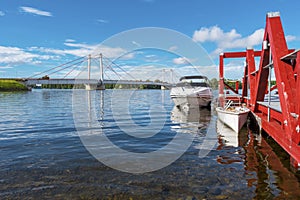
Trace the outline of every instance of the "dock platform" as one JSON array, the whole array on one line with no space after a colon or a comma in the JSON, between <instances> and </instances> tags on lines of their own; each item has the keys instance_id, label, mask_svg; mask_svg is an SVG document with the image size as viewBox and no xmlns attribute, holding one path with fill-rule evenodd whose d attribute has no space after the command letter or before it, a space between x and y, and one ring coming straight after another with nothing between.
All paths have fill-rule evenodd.
<instances>
[{"instance_id":1,"label":"dock platform","mask_svg":"<svg viewBox=\"0 0 300 200\"><path fill-rule=\"evenodd\" d=\"M265 31L261 50L257 51L249 49L243 52L227 52L220 54L219 71L219 101L221 106L225 105L226 101L231 100L237 103L245 103L251 111L260 127L264 131L274 139L290 156L291 163L294 168L299 169L300 167L300 75L300 50L288 49L279 13L267 13ZM235 88L228 84L224 76L224 59L245 58L244 75L242 79L242 90L240 95L239 91L238 84L236 81ZM260 58L259 66L255 67L255 58ZM227 95L225 89L229 90L235 95ZM274 90L278 90L276 95L272 95ZM271 77L275 78L275 84L271 85L274 81Z\"/></svg>"}]
</instances>

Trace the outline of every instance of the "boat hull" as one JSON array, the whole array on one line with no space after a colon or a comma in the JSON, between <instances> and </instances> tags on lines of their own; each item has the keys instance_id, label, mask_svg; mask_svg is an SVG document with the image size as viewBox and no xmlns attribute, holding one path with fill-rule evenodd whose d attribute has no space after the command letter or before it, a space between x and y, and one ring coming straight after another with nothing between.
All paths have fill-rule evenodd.
<instances>
[{"instance_id":1,"label":"boat hull","mask_svg":"<svg viewBox=\"0 0 300 200\"><path fill-rule=\"evenodd\" d=\"M237 133L239 132L242 127L243 127L247 120L248 112L249 114L249 109L247 109L244 111L235 112L223 110L223 108L219 107L217 107L216 110L217 111L219 120L225 124Z\"/></svg>"},{"instance_id":2,"label":"boat hull","mask_svg":"<svg viewBox=\"0 0 300 200\"><path fill-rule=\"evenodd\" d=\"M210 88L190 88L176 87L171 89L171 93L170 94L176 106L183 106L187 105L191 107L196 106L204 107L206 106L210 106L210 104L212 100L212 93Z\"/></svg>"},{"instance_id":3,"label":"boat hull","mask_svg":"<svg viewBox=\"0 0 300 200\"><path fill-rule=\"evenodd\" d=\"M173 97L172 100L173 100L175 105L177 106L184 107L186 106L191 107L203 107L210 106L211 100L211 98L207 97L208 98L204 97Z\"/></svg>"},{"instance_id":4,"label":"boat hull","mask_svg":"<svg viewBox=\"0 0 300 200\"><path fill-rule=\"evenodd\" d=\"M239 145L238 135L237 133L222 122L219 120L217 120L217 132L222 139L224 145L229 146L238 147Z\"/></svg>"}]
</instances>

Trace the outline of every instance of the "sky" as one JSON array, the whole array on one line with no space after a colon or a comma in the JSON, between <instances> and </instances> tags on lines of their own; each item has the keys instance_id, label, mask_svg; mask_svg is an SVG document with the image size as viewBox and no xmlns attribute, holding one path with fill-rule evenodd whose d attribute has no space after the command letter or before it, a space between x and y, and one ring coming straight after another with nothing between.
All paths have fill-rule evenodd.
<instances>
[{"instance_id":1,"label":"sky","mask_svg":"<svg viewBox=\"0 0 300 200\"><path fill-rule=\"evenodd\" d=\"M27 78L42 72L87 55L102 53L105 60L106 70L117 71L122 74L130 74L137 79L162 79L163 70L169 76L191 75L201 73L211 78L218 77L218 55L225 51L243 51L248 47L260 50L265 25L266 13L279 10L289 48L300 48L300 30L296 22L299 17L300 2L296 0L254 0L250 1L236 0L225 1L221 0L191 0L187 1L177 0L87 0L0 0L0 7L0 78L7 77ZM231 60L226 62L225 73L229 78L238 79L243 75L243 60ZM64 77L68 74L74 76L86 67L86 61L70 73L71 68L52 75L50 77ZM97 61L93 61L93 67L97 70ZM114 65L110 65L109 61L113 61Z\"/></svg>"}]
</instances>

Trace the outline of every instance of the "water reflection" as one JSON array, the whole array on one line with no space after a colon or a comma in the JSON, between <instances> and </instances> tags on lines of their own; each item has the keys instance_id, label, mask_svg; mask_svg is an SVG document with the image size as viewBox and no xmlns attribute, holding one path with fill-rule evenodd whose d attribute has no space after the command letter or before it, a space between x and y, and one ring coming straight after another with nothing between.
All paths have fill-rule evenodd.
<instances>
[{"instance_id":1,"label":"water reflection","mask_svg":"<svg viewBox=\"0 0 300 200\"><path fill-rule=\"evenodd\" d=\"M178 134L170 129L170 124L169 113L171 104L165 101L164 97L160 91L134 90L114 90L105 94L97 91L88 91L86 95L82 95L86 91L74 91L73 100L74 121L81 140L93 156L106 165L119 170L134 173L138 173L156 170L166 166L178 159L193 142L193 136L185 134ZM105 98L103 104L99 98Z\"/></svg>"},{"instance_id":2,"label":"water reflection","mask_svg":"<svg viewBox=\"0 0 300 200\"><path fill-rule=\"evenodd\" d=\"M137 150L143 148L151 151L170 142L169 138L173 138L175 134L188 135L197 135L191 146L184 155L170 165L157 171L135 175L124 173L107 167L91 156L82 144L74 127L72 108L72 92L57 90L33 90L33 92L13 94L0 94L0 168L0 199L21 199L25 196L29 199L39 199L43 198L58 199L165 199L300 199L299 173L292 172L289 168L289 157L267 137L262 137L245 128L239 134L233 135L225 130L216 123L215 127L218 131L218 138L214 139L218 143L205 158L198 157L199 150L195 147L207 138L207 130L215 116L214 112L204 109L176 108L169 97L168 91L141 91L138 97L150 98L152 103L156 103L160 92L166 92L163 103L168 114L165 127L156 139L140 142L125 138L115 124L110 107L111 91L78 91L80 95L78 102L82 109L79 113L83 120L82 129L88 133L89 129L84 129L90 121L89 116L99 121L95 121L109 137L110 135L120 147ZM146 124L149 116L144 105L137 104L141 98L137 98L132 103L137 106L132 111L137 123ZM170 152L180 149L181 139L177 144ZM93 107L96 113L88 112ZM108 159L115 155L107 154ZM97 133L97 129L93 129L93 133ZM159 158L160 163L164 158ZM122 106L122 99L119 99Z\"/></svg>"},{"instance_id":3,"label":"water reflection","mask_svg":"<svg viewBox=\"0 0 300 200\"><path fill-rule=\"evenodd\" d=\"M211 111L205 108L201 108L193 106L187 106L187 105L182 107L176 106L174 106L171 113L171 119L173 123L178 125L173 125L172 128L177 131L191 133L195 133L201 134L205 133L201 130L206 128L210 122L211 118Z\"/></svg>"},{"instance_id":4,"label":"water reflection","mask_svg":"<svg viewBox=\"0 0 300 200\"><path fill-rule=\"evenodd\" d=\"M256 179L248 179L248 186L256 185L256 199L269 199L275 197L279 199L293 198L298 199L300 198L300 188L299 181L293 172L289 170L289 166L285 164L285 161L289 159L282 149L270 138L265 135L263 137L254 133L250 130L247 144L244 147L246 155L245 160L245 168L247 172L254 173L257 175ZM276 152L282 154L277 156Z\"/></svg>"},{"instance_id":5,"label":"water reflection","mask_svg":"<svg viewBox=\"0 0 300 200\"><path fill-rule=\"evenodd\" d=\"M239 143L238 134L234 131L219 120L217 120L217 130L219 141L219 148L225 145L226 146L238 147L239 145Z\"/></svg>"},{"instance_id":6,"label":"water reflection","mask_svg":"<svg viewBox=\"0 0 300 200\"><path fill-rule=\"evenodd\" d=\"M217 125L218 127L218 145L217 150L222 152L217 157L217 162L223 165L233 165L236 163L240 163L244 165L246 181L249 188L254 187L255 189L255 194L254 199L271 199L275 198L282 199L300 199L300 188L299 179L296 174L289 169L289 157L278 144L265 134L261 135L253 132L249 129L244 128L239 134L235 133L218 121Z\"/></svg>"}]
</instances>

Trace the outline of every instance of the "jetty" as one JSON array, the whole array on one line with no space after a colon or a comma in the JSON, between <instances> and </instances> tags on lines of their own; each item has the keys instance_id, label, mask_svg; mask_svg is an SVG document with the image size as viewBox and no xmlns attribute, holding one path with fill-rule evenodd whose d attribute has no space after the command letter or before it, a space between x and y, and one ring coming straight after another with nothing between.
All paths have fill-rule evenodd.
<instances>
[{"instance_id":1,"label":"jetty","mask_svg":"<svg viewBox=\"0 0 300 200\"><path fill-rule=\"evenodd\" d=\"M264 131L276 141L290 156L291 165L298 170L300 167L300 76L300 51L288 48L279 12L272 12L267 14L265 30L261 50L257 51L250 48L243 52L225 52L220 54L219 61L219 100L222 107L230 100L236 103L245 103L250 110L254 120L257 122L261 131ZM224 75L224 59L232 59L235 58L245 58L244 75L242 79L242 91L239 93L238 82L235 84L235 88L226 83ZM274 90L278 90L277 98L273 98L272 94ZM275 85L271 85L272 78L277 80ZM259 66L255 67L255 61L259 58ZM225 89L231 90L230 94L225 93Z\"/></svg>"}]
</instances>

